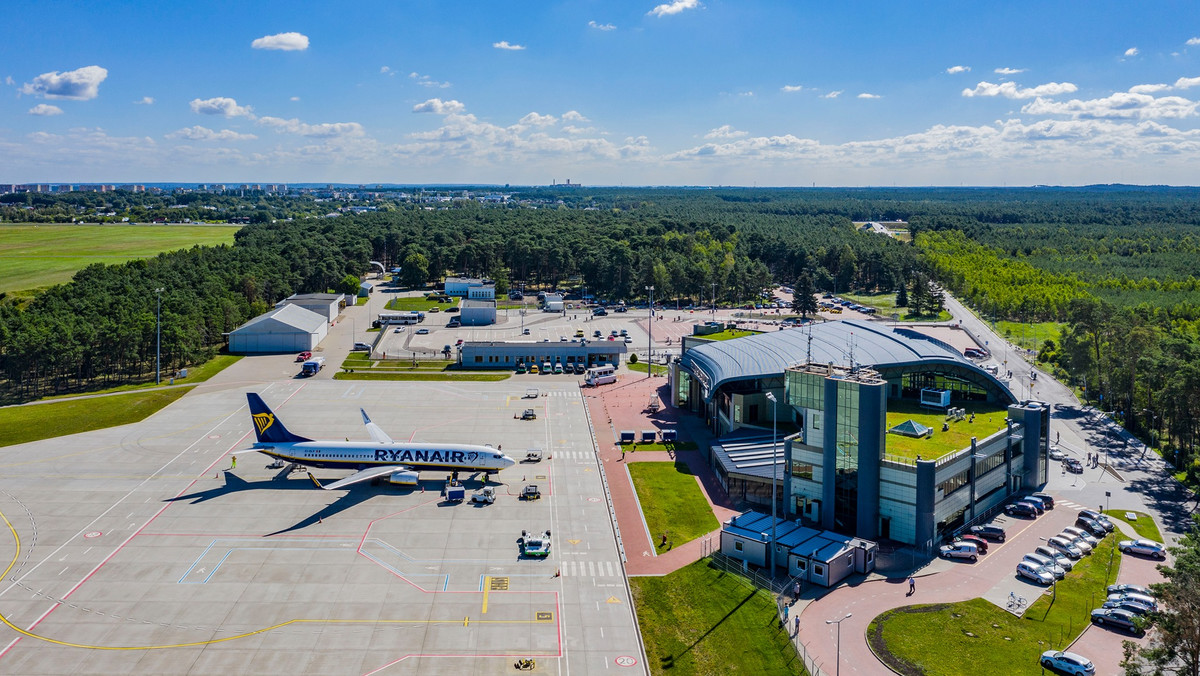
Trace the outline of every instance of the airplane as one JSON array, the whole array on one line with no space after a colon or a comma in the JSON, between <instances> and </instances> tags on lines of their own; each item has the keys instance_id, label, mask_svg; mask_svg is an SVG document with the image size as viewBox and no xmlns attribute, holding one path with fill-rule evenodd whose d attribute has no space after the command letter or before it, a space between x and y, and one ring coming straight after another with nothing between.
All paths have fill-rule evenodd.
<instances>
[{"instance_id":1,"label":"airplane","mask_svg":"<svg viewBox=\"0 0 1200 676\"><path fill-rule=\"evenodd\" d=\"M516 464L516 460L489 446L460 444L395 442L360 409L364 422L373 442L314 440L292 434L256 392L247 395L257 440L252 449L270 457L308 467L358 470L353 474L327 485L321 484L310 472L308 476L318 487L327 490L337 490L353 484L386 476L390 484L417 485L420 470L483 471L488 476Z\"/></svg>"}]
</instances>

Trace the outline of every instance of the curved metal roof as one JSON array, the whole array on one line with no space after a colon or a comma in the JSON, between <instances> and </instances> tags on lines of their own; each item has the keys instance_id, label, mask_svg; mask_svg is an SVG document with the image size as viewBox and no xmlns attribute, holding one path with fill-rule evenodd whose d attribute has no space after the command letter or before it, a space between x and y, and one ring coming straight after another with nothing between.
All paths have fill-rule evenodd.
<instances>
[{"instance_id":1,"label":"curved metal roof","mask_svg":"<svg viewBox=\"0 0 1200 676\"><path fill-rule=\"evenodd\" d=\"M843 320L808 325L729 340L713 342L688 350L681 363L703 382L707 398L724 383L781 375L789 367L801 365L807 361L849 366L852 351L854 364L879 370L891 367L940 364L960 367L984 385L994 387L1015 402L1006 385L941 341L921 336L910 329L897 329L878 323L855 320ZM811 360L808 356L811 325Z\"/></svg>"}]
</instances>

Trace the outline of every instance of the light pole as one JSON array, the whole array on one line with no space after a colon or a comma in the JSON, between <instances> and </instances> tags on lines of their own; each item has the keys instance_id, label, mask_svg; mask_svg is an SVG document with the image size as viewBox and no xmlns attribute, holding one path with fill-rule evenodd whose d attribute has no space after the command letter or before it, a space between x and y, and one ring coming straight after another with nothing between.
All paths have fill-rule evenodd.
<instances>
[{"instance_id":1,"label":"light pole","mask_svg":"<svg viewBox=\"0 0 1200 676\"><path fill-rule=\"evenodd\" d=\"M711 283L712 291L712 315L715 319L715 289L716 283Z\"/></svg>"},{"instance_id":2,"label":"light pole","mask_svg":"<svg viewBox=\"0 0 1200 676\"><path fill-rule=\"evenodd\" d=\"M772 403L773 417L772 466L771 500L772 504L772 525L770 559L770 574L774 578L775 572L776 526L776 492L778 459L777 454L777 400L773 392L767 392L766 396Z\"/></svg>"},{"instance_id":3,"label":"light pole","mask_svg":"<svg viewBox=\"0 0 1200 676\"><path fill-rule=\"evenodd\" d=\"M835 676L840 676L840 626L841 622L851 617L853 613L847 613L844 617L834 620L826 620L826 624L833 624L837 625L836 655L835 662Z\"/></svg>"},{"instance_id":4,"label":"light pole","mask_svg":"<svg viewBox=\"0 0 1200 676\"><path fill-rule=\"evenodd\" d=\"M654 318L653 298L654 286L650 285L645 287L649 295L649 309L648 332L648 344L647 367L647 378L652 377L653 366L652 355L652 330Z\"/></svg>"},{"instance_id":5,"label":"light pole","mask_svg":"<svg viewBox=\"0 0 1200 676\"><path fill-rule=\"evenodd\" d=\"M160 287L154 290L157 296L156 347L156 385L161 384L161 294L164 288Z\"/></svg>"}]
</instances>

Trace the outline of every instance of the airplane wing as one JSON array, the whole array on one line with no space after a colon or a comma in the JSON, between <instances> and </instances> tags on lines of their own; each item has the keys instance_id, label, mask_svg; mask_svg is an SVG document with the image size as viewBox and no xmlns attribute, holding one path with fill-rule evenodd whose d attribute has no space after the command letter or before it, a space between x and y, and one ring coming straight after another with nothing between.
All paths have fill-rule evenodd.
<instances>
[{"instance_id":1,"label":"airplane wing","mask_svg":"<svg viewBox=\"0 0 1200 676\"><path fill-rule=\"evenodd\" d=\"M327 485L321 484L310 472L308 476L316 486L325 490L335 490L343 488L353 484L389 475L396 472L411 471L411 468L399 465L394 466L386 466L372 467L361 470L351 475Z\"/></svg>"},{"instance_id":2,"label":"airplane wing","mask_svg":"<svg viewBox=\"0 0 1200 676\"><path fill-rule=\"evenodd\" d=\"M385 444L394 442L379 426L371 421L364 409L359 409L365 425L371 437L376 443Z\"/></svg>"}]
</instances>

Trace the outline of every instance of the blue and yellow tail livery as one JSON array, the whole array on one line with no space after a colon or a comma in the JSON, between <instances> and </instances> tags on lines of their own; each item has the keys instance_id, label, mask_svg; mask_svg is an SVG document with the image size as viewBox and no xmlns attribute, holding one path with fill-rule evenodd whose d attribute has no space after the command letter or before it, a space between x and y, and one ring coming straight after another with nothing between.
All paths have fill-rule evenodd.
<instances>
[{"instance_id":1,"label":"blue and yellow tail livery","mask_svg":"<svg viewBox=\"0 0 1200 676\"><path fill-rule=\"evenodd\" d=\"M257 393L247 393L248 402L255 430L256 438L259 443L281 443L310 441L309 439L295 435L289 432L283 424Z\"/></svg>"}]
</instances>

